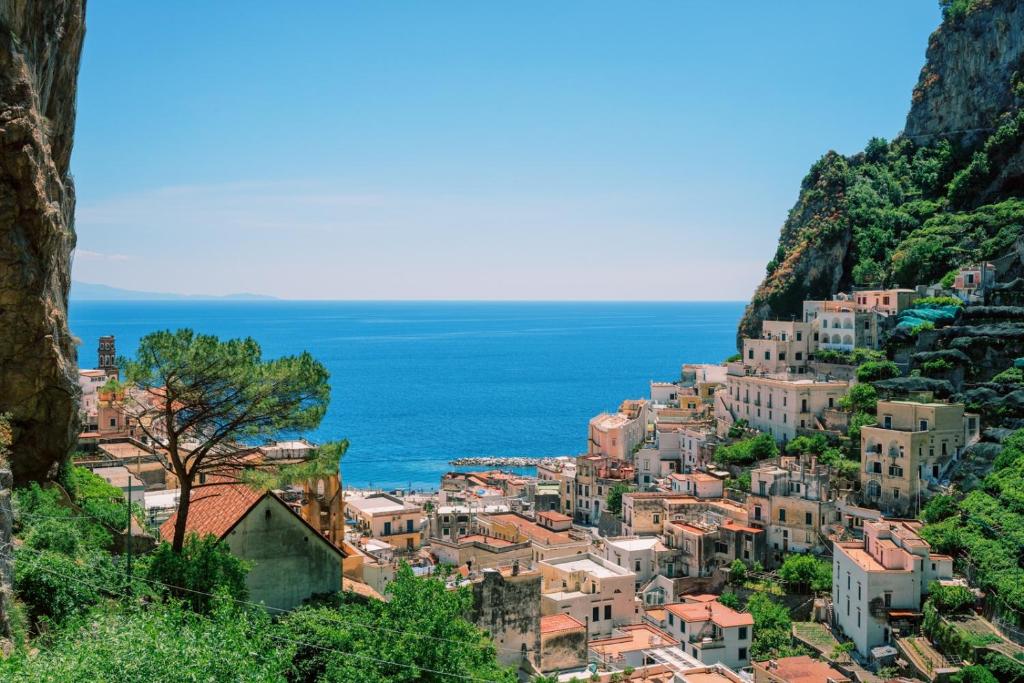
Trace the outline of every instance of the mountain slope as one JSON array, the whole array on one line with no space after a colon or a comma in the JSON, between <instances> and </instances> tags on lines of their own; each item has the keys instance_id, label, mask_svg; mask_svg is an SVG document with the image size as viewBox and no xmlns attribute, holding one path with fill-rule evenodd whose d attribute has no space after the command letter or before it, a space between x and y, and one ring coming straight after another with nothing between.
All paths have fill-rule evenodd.
<instances>
[{"instance_id":1,"label":"mountain slope","mask_svg":"<svg viewBox=\"0 0 1024 683\"><path fill-rule=\"evenodd\" d=\"M935 282L958 263L998 257L1009 250L1024 230L1024 92L1024 4L1018 0L956 0L929 41L926 62L913 95L904 133L893 142L871 139L864 151L848 158L831 151L814 164L801 186L800 194L781 231L778 248L740 323L739 336L756 334L763 318L799 316L801 302L808 298L824 298L855 285L911 286Z\"/></svg>"},{"instance_id":2,"label":"mountain slope","mask_svg":"<svg viewBox=\"0 0 1024 683\"><path fill-rule=\"evenodd\" d=\"M145 301L168 300L275 300L272 296L248 293L236 293L218 296L214 295L191 295L175 293L166 293L130 290L118 288L106 285L73 281L70 296L71 301Z\"/></svg>"}]
</instances>

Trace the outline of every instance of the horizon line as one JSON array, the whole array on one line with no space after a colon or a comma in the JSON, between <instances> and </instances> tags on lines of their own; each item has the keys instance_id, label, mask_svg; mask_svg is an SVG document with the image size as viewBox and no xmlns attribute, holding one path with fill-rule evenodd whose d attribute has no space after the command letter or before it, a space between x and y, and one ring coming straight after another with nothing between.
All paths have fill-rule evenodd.
<instances>
[{"instance_id":1,"label":"horizon line","mask_svg":"<svg viewBox=\"0 0 1024 683\"><path fill-rule=\"evenodd\" d=\"M190 295L184 294L152 299L142 298L69 298L69 304L77 302L86 303L228 303L251 304L282 303L494 303L498 304L503 303L748 303L748 300L738 299L478 299L444 298L419 299L381 298L350 299L312 298L285 298L268 295L259 295L253 298L245 297L234 298L230 295Z\"/></svg>"}]
</instances>

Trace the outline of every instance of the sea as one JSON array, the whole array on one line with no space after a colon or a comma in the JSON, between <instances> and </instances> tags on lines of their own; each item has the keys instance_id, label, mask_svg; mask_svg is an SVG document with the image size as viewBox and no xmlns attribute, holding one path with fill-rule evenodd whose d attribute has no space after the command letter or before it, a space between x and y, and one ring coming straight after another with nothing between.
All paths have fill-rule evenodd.
<instances>
[{"instance_id":1,"label":"sea","mask_svg":"<svg viewBox=\"0 0 1024 683\"><path fill-rule=\"evenodd\" d=\"M329 410L318 429L303 436L318 442L347 438L351 444L341 463L345 487L436 490L452 459L469 456L571 456L586 451L588 419L603 411L614 411L623 399L649 397L649 382L678 380L683 362L719 362L734 352L736 327L745 305L741 302L492 302L159 301L71 301L71 331L79 340L79 366L95 367L98 336L115 334L118 354L132 356L141 337L152 331L187 327L224 338L252 336L261 346L266 358L309 351L330 370L332 394Z\"/></svg>"}]
</instances>

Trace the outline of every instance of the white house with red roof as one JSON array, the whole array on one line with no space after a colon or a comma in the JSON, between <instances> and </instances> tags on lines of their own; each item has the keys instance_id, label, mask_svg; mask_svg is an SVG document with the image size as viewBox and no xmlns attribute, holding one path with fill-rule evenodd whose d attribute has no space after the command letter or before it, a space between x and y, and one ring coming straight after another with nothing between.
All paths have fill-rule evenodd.
<instances>
[{"instance_id":1,"label":"white house with red roof","mask_svg":"<svg viewBox=\"0 0 1024 683\"><path fill-rule=\"evenodd\" d=\"M749 651L752 640L754 621L749 613L739 612L720 603L714 595L687 596L686 602L664 605L665 622L659 625L671 636L678 641L682 650L703 664L708 665L719 663L736 670L750 665Z\"/></svg>"}]
</instances>

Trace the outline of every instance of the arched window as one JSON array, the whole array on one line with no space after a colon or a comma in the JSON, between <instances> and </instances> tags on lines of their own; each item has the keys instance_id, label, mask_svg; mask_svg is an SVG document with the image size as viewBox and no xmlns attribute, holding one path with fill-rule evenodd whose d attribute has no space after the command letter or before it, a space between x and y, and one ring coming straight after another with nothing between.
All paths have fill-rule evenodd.
<instances>
[{"instance_id":1,"label":"arched window","mask_svg":"<svg viewBox=\"0 0 1024 683\"><path fill-rule=\"evenodd\" d=\"M848 334L843 336L843 344L848 345L852 345L853 343L852 336Z\"/></svg>"},{"instance_id":2,"label":"arched window","mask_svg":"<svg viewBox=\"0 0 1024 683\"><path fill-rule=\"evenodd\" d=\"M881 488L880 484L876 481L869 481L867 487L867 495L871 498L876 498L880 497L881 493Z\"/></svg>"}]
</instances>

